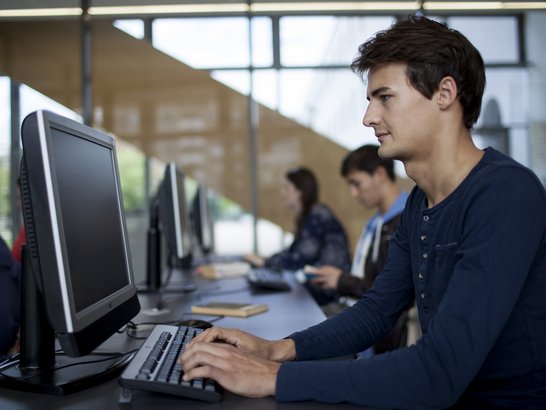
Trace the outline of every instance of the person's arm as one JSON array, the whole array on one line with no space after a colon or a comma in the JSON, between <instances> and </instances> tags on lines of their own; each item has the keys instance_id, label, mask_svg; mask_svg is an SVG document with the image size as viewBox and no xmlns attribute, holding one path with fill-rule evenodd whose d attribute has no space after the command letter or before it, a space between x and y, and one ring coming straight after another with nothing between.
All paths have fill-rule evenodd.
<instances>
[{"instance_id":1,"label":"person's arm","mask_svg":"<svg viewBox=\"0 0 546 410\"><path fill-rule=\"evenodd\" d=\"M370 287L365 279L350 275L351 274L342 274L339 278L337 287L337 291L340 295L352 297L356 299L360 298Z\"/></svg>"},{"instance_id":2,"label":"person's arm","mask_svg":"<svg viewBox=\"0 0 546 410\"><path fill-rule=\"evenodd\" d=\"M17 341L17 335L18 331L20 314L19 310L20 292L20 269L18 264L12 258L11 252L1 237L0 240L0 314L1 318L0 323L0 354L7 354Z\"/></svg>"},{"instance_id":3,"label":"person's arm","mask_svg":"<svg viewBox=\"0 0 546 410\"><path fill-rule=\"evenodd\" d=\"M313 275L310 280L310 282L319 286L323 288L328 289L336 290L338 287L338 283L343 273L341 269L334 266L328 265L318 267L310 266L306 266L304 269L304 273Z\"/></svg>"},{"instance_id":4,"label":"person's arm","mask_svg":"<svg viewBox=\"0 0 546 410\"><path fill-rule=\"evenodd\" d=\"M263 267L264 265L264 258L258 255L254 254L248 254L243 256L243 259L249 263L253 266L258 267Z\"/></svg>"},{"instance_id":5,"label":"person's arm","mask_svg":"<svg viewBox=\"0 0 546 410\"><path fill-rule=\"evenodd\" d=\"M321 216L314 207L305 219L302 229L288 248L270 257L265 259L265 266L275 268L279 268L291 270L296 270L308 264L312 264L317 260L321 250L323 232L324 228Z\"/></svg>"},{"instance_id":6,"label":"person's arm","mask_svg":"<svg viewBox=\"0 0 546 410\"><path fill-rule=\"evenodd\" d=\"M478 203L478 211L474 212L472 203L465 212L462 240L452 261L453 273L437 310L421 340L415 345L365 360L332 362L288 362L281 365L277 378L276 399L280 401L316 400L333 403L348 402L383 408L445 408L454 404L478 374L513 312L529 272L536 278L541 272L531 271L534 259L543 243L546 220L546 201L536 181L521 173L498 177L497 183L475 191L469 200ZM345 337L354 339L353 346L358 346L358 333L364 336L366 332L354 330L368 324L367 312L376 304L382 307L383 291L392 277L387 270L379 275L373 288L352 309L361 311L366 320L353 322L336 341L330 342L323 337L326 332L314 331L293 335L299 361L321 356L323 350L336 351L335 344ZM400 252L399 247L395 239L391 244L391 252ZM493 370L499 364L489 363ZM501 367L498 372L508 371ZM443 275L439 269L435 274Z\"/></svg>"},{"instance_id":7,"label":"person's arm","mask_svg":"<svg viewBox=\"0 0 546 410\"><path fill-rule=\"evenodd\" d=\"M319 286L325 289L329 289L336 290L339 295L352 297L356 299L360 298L370 287L366 280L349 274L336 267L328 265L317 267L309 267L305 269L305 273L310 273L317 276L310 279L310 282Z\"/></svg>"}]
</instances>

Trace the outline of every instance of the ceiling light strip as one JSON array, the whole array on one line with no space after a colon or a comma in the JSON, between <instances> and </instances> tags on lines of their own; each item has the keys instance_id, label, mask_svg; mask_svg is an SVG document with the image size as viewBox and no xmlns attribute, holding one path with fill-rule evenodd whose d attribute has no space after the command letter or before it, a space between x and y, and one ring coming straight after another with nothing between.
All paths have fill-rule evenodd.
<instances>
[{"instance_id":1,"label":"ceiling light strip","mask_svg":"<svg viewBox=\"0 0 546 410\"><path fill-rule=\"evenodd\" d=\"M504 2L503 4L505 9L533 10L534 9L546 9L546 2L542 1L543 2Z\"/></svg>"},{"instance_id":2,"label":"ceiling light strip","mask_svg":"<svg viewBox=\"0 0 546 410\"><path fill-rule=\"evenodd\" d=\"M381 2L376 2L292 2L270 3L252 3L250 8L252 12L269 12L324 11L363 11L416 10L419 8L419 2L415 1L403 1L405 2L385 1Z\"/></svg>"},{"instance_id":3,"label":"ceiling light strip","mask_svg":"<svg viewBox=\"0 0 546 410\"><path fill-rule=\"evenodd\" d=\"M241 13L248 12L248 5L243 3L234 3L230 4L191 4L169 5L157 5L135 6L113 6L89 7L89 15L143 15L166 14L180 14L203 13L224 13L228 12Z\"/></svg>"},{"instance_id":4,"label":"ceiling light strip","mask_svg":"<svg viewBox=\"0 0 546 410\"><path fill-rule=\"evenodd\" d=\"M447 1L443 2L437 1L426 1L423 5L424 10L437 11L444 11L448 10L453 11L464 11L487 10L533 10L546 9L546 2L522 2L484 1L478 1L474 2L468 1Z\"/></svg>"},{"instance_id":5,"label":"ceiling light strip","mask_svg":"<svg viewBox=\"0 0 546 410\"><path fill-rule=\"evenodd\" d=\"M286 2L249 3L225 3L162 5L125 6L106 6L89 8L89 15L102 16L157 15L231 13L306 12L322 12L379 11L415 11L419 9L420 1L396 1L324 2ZM515 2L503 1L424 1L423 8L428 11L449 11L526 10L546 10L546 1ZM78 16L82 14L82 8L37 8L35 9L22 9L0 10L0 18L33 17L55 17Z\"/></svg>"},{"instance_id":6,"label":"ceiling light strip","mask_svg":"<svg viewBox=\"0 0 546 410\"><path fill-rule=\"evenodd\" d=\"M0 10L0 17L55 17L74 16L78 16L82 14L82 8L34 8L32 9L14 9Z\"/></svg>"}]
</instances>

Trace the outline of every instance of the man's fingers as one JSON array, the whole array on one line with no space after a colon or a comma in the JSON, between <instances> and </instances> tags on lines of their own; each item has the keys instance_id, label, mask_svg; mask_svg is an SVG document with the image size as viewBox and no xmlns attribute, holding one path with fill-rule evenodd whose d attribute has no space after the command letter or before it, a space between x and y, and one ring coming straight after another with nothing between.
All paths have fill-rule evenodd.
<instances>
[{"instance_id":1,"label":"man's fingers","mask_svg":"<svg viewBox=\"0 0 546 410\"><path fill-rule=\"evenodd\" d=\"M217 381L221 384L218 378L219 378L218 371L214 367L207 365L201 365L203 366L195 367L188 371L184 371L183 380L187 381L192 380L198 378L208 378L213 379Z\"/></svg>"},{"instance_id":2,"label":"man's fingers","mask_svg":"<svg viewBox=\"0 0 546 410\"><path fill-rule=\"evenodd\" d=\"M196 367L213 363L217 366L220 359L227 358L234 353L234 349L231 345L200 342L191 346L187 346L184 352L178 360L183 366L185 370L190 370Z\"/></svg>"}]
</instances>

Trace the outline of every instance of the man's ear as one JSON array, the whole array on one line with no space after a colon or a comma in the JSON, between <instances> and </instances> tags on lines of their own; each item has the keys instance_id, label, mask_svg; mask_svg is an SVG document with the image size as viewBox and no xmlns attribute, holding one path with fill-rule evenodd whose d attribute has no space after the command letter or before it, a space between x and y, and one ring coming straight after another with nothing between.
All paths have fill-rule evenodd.
<instances>
[{"instance_id":1,"label":"man's ear","mask_svg":"<svg viewBox=\"0 0 546 410\"><path fill-rule=\"evenodd\" d=\"M438 86L437 97L437 101L439 105L442 109L448 108L453 102L457 100L458 92L457 84L453 77L449 76L445 76L440 82Z\"/></svg>"}]
</instances>

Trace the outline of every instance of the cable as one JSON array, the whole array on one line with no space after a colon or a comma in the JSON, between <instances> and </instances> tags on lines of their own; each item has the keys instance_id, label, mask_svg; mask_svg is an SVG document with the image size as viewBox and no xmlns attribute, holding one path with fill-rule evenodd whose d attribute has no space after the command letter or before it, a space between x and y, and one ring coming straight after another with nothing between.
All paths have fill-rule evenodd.
<instances>
[{"instance_id":1,"label":"cable","mask_svg":"<svg viewBox=\"0 0 546 410\"><path fill-rule=\"evenodd\" d=\"M53 372L61 370L67 368L81 365L98 363L107 361L116 360L125 356L129 356L133 354L139 350L137 349L128 352L122 353L114 353L102 359L89 360L72 363L52 368L51 370L47 370L47 372ZM38 368L36 369L31 369L35 371L26 376L20 377L15 377L5 374L2 370L0 373L0 377L7 379L14 380L24 380L33 378L38 376L44 373ZM4 365L5 363L1 364Z\"/></svg>"}]
</instances>

